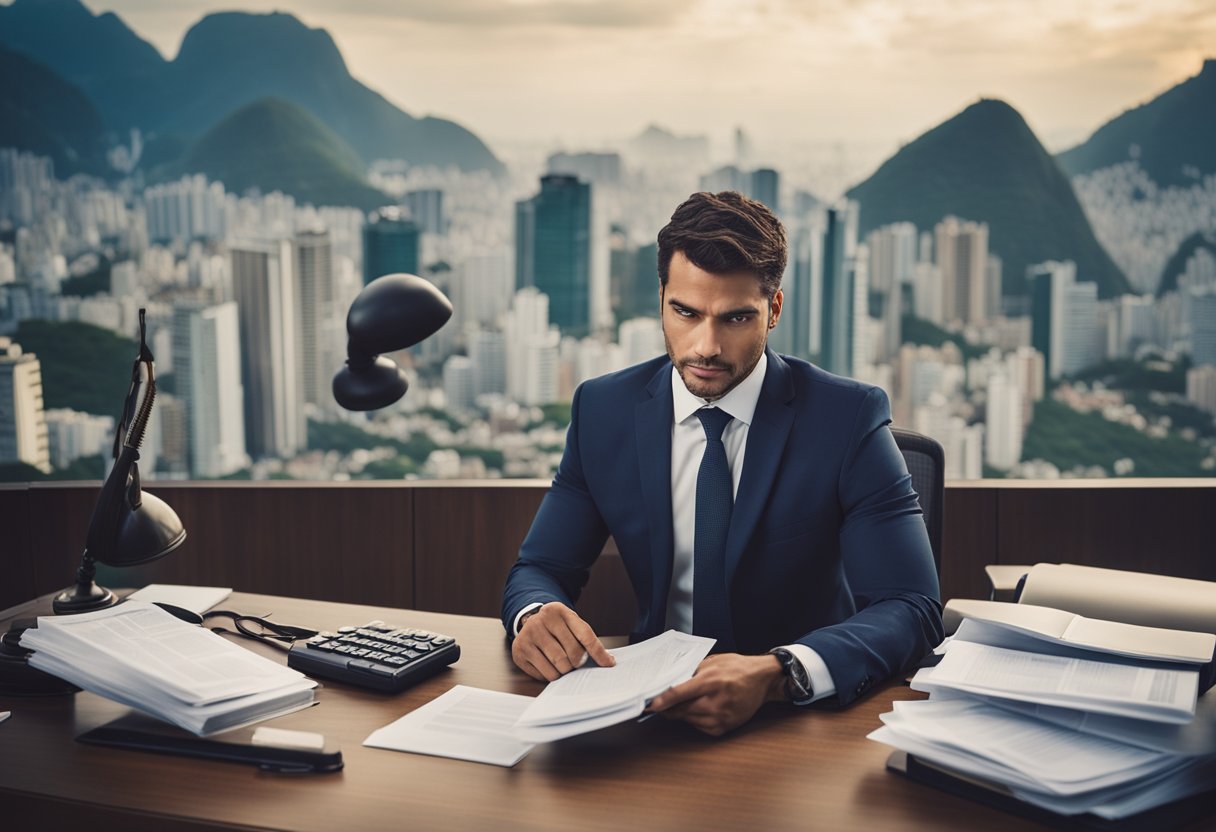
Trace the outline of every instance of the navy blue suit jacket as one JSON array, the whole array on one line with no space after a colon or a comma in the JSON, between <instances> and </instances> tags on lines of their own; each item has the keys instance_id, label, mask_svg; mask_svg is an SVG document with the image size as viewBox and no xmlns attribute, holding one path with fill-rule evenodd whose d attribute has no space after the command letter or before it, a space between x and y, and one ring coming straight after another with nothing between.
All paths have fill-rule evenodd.
<instances>
[{"instance_id":1,"label":"navy blue suit jacket","mask_svg":"<svg viewBox=\"0 0 1216 832\"><path fill-rule=\"evenodd\" d=\"M889 404L882 390L769 351L767 371L748 436L743 469L727 539L726 570L736 651L755 655L784 644L802 643L818 652L831 672L841 704L847 704L875 684L920 659L942 639L938 581L926 527L902 457L889 430ZM504 593L503 622L510 633L515 616L526 604L558 600L573 607L609 534L614 538L638 600L640 615L632 638L646 638L664 631L673 555L670 464L673 415L669 358L662 357L582 384L575 394L564 456L509 575Z\"/></svg>"}]
</instances>

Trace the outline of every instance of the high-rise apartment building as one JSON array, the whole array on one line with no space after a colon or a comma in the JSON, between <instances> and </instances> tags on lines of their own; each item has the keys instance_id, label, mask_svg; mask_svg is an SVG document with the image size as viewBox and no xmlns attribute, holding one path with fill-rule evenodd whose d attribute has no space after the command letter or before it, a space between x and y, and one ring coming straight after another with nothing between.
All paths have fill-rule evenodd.
<instances>
[{"instance_id":1,"label":"high-rise apartment building","mask_svg":"<svg viewBox=\"0 0 1216 832\"><path fill-rule=\"evenodd\" d=\"M751 172L747 195L765 205L775 214L780 213L780 176L777 170L767 168L759 168Z\"/></svg>"},{"instance_id":2,"label":"high-rise apartment building","mask_svg":"<svg viewBox=\"0 0 1216 832\"><path fill-rule=\"evenodd\" d=\"M345 310L339 308L330 235L327 231L307 231L298 233L294 241L294 269L298 286L299 356L303 384L302 393L304 402L326 408L333 404L332 379L344 360Z\"/></svg>"},{"instance_id":3,"label":"high-rise apartment building","mask_svg":"<svg viewBox=\"0 0 1216 832\"><path fill-rule=\"evenodd\" d=\"M35 354L23 352L20 346L7 337L0 336L0 463L23 462L49 474L51 469L48 434L44 410L41 365Z\"/></svg>"},{"instance_id":4,"label":"high-rise apartment building","mask_svg":"<svg viewBox=\"0 0 1216 832\"><path fill-rule=\"evenodd\" d=\"M219 478L248 466L249 459L246 451L241 364L242 349L237 304L232 301L209 306L189 303L174 308L173 345L176 388L186 413L189 467L191 475L198 478Z\"/></svg>"},{"instance_id":5,"label":"high-rise apartment building","mask_svg":"<svg viewBox=\"0 0 1216 832\"><path fill-rule=\"evenodd\" d=\"M1188 369L1186 380L1186 398L1199 409L1203 410L1216 417L1216 365L1206 364Z\"/></svg>"},{"instance_id":6,"label":"high-rise apartment building","mask_svg":"<svg viewBox=\"0 0 1216 832\"><path fill-rule=\"evenodd\" d=\"M365 285L373 280L386 274L401 273L418 275L420 267L419 226L398 207L388 206L371 213L363 230L363 281Z\"/></svg>"},{"instance_id":7,"label":"high-rise apartment building","mask_svg":"<svg viewBox=\"0 0 1216 832\"><path fill-rule=\"evenodd\" d=\"M446 406L448 410L459 413L472 410L476 393L474 365L468 356L453 355L448 357L444 363L442 373Z\"/></svg>"},{"instance_id":8,"label":"high-rise apartment building","mask_svg":"<svg viewBox=\"0 0 1216 832\"><path fill-rule=\"evenodd\" d=\"M422 233L442 235L447 233L447 219L444 212L444 191L436 188L410 190L404 195L403 202L413 222Z\"/></svg>"},{"instance_id":9,"label":"high-rise apartment building","mask_svg":"<svg viewBox=\"0 0 1216 832\"><path fill-rule=\"evenodd\" d=\"M64 468L76 459L100 454L108 458L111 452L115 429L115 417L94 415L66 408L45 410L45 417L51 461L55 468ZM144 456L141 448L141 462ZM141 463L141 471L146 467Z\"/></svg>"},{"instance_id":10,"label":"high-rise apartment building","mask_svg":"<svg viewBox=\"0 0 1216 832\"><path fill-rule=\"evenodd\" d=\"M820 364L830 372L842 375L851 375L854 367L856 308L855 266L852 262L856 249L857 203L846 202L827 211L827 225L824 233L822 305L819 311L821 339Z\"/></svg>"},{"instance_id":11,"label":"high-rise apartment building","mask_svg":"<svg viewBox=\"0 0 1216 832\"><path fill-rule=\"evenodd\" d=\"M941 273L943 296L943 316L946 322L981 323L987 320L988 312L989 267L988 256L988 224L964 221L954 217L946 217L935 227L934 236L935 261Z\"/></svg>"},{"instance_id":12,"label":"high-rise apartment building","mask_svg":"<svg viewBox=\"0 0 1216 832\"><path fill-rule=\"evenodd\" d=\"M516 289L533 287L549 297L549 317L565 334L578 335L588 333L592 322L593 221L592 186L573 176L553 174L542 176L540 193L516 203L515 243L516 247ZM602 288L607 299L607 285ZM602 254L608 258L606 246Z\"/></svg>"},{"instance_id":13,"label":"high-rise apartment building","mask_svg":"<svg viewBox=\"0 0 1216 832\"><path fill-rule=\"evenodd\" d=\"M1102 355L1099 339L1097 285L1091 282L1077 282L1075 264L1071 261L1050 261L1028 267L1027 277L1031 287L1032 327L1032 346L1043 354L1047 378L1054 379L1073 374L1098 362Z\"/></svg>"},{"instance_id":14,"label":"high-rise apartment building","mask_svg":"<svg viewBox=\"0 0 1216 832\"><path fill-rule=\"evenodd\" d=\"M474 396L488 394L504 394L507 390L507 342L503 332L479 329L469 336L469 356L473 369Z\"/></svg>"},{"instance_id":15,"label":"high-rise apartment building","mask_svg":"<svg viewBox=\"0 0 1216 832\"><path fill-rule=\"evenodd\" d=\"M275 242L232 245L230 252L234 295L239 310L241 355L241 377L244 389L244 415L247 450L252 457L290 457L306 445L307 440L301 367L299 305L293 248L289 239ZM323 255L314 249L306 255L314 272L319 272L318 264Z\"/></svg>"},{"instance_id":16,"label":"high-rise apartment building","mask_svg":"<svg viewBox=\"0 0 1216 832\"><path fill-rule=\"evenodd\" d=\"M1216 365L1216 285L1207 285L1190 289L1190 324L1191 358L1193 366Z\"/></svg>"},{"instance_id":17,"label":"high-rise apartment building","mask_svg":"<svg viewBox=\"0 0 1216 832\"><path fill-rule=\"evenodd\" d=\"M991 467L1007 470L1020 461L1024 433L1022 392L1019 387L1004 374L998 372L990 376L987 386L985 423L986 435L985 461Z\"/></svg>"}]
</instances>

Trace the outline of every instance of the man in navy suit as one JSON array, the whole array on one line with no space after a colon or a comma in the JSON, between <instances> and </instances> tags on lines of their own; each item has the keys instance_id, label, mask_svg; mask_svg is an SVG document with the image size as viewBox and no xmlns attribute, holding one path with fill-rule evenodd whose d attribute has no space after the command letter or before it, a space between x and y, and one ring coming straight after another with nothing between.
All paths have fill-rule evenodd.
<instances>
[{"instance_id":1,"label":"man in navy suit","mask_svg":"<svg viewBox=\"0 0 1216 832\"><path fill-rule=\"evenodd\" d=\"M649 708L717 735L744 723L768 700L805 704L832 696L842 706L924 656L943 637L938 585L930 543L909 475L890 431L889 402L882 390L769 351L766 338L781 316L786 248L784 228L764 205L733 192L695 194L678 208L658 237L661 315L668 355L582 384L575 393L564 456L507 580L502 611L516 665L537 679L553 680L589 660L609 666L614 660L573 608L595 558L612 534L641 608L633 639L648 638L671 628L716 638L716 648L691 679L656 698Z\"/></svg>"}]
</instances>

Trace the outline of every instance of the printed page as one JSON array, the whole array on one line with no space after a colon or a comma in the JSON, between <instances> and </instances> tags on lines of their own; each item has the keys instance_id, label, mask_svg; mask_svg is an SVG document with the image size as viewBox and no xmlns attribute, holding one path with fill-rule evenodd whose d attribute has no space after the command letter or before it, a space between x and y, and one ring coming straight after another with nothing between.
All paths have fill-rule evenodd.
<instances>
[{"instance_id":1,"label":"printed page","mask_svg":"<svg viewBox=\"0 0 1216 832\"><path fill-rule=\"evenodd\" d=\"M1130 665L1036 654L962 641L955 638L941 662L927 674L922 669L914 678L914 689L925 689L923 685L951 687L966 691L1042 703L1168 722L1187 723L1194 715L1198 686L1198 671L1144 668Z\"/></svg>"},{"instance_id":2,"label":"printed page","mask_svg":"<svg viewBox=\"0 0 1216 832\"><path fill-rule=\"evenodd\" d=\"M675 685L690 678L714 644L713 640L671 630L650 640L608 651L616 658L616 666L603 668L589 664L550 683L521 717L519 725L544 725L603 715L631 705L635 715L641 713L648 699Z\"/></svg>"},{"instance_id":3,"label":"printed page","mask_svg":"<svg viewBox=\"0 0 1216 832\"><path fill-rule=\"evenodd\" d=\"M1022 630L1056 638L1061 637L1075 618L1075 614L1051 608L1026 604L972 599L950 599L943 609L943 620L947 633L954 633L964 620L974 619L983 621L1007 624Z\"/></svg>"},{"instance_id":4,"label":"printed page","mask_svg":"<svg viewBox=\"0 0 1216 832\"><path fill-rule=\"evenodd\" d=\"M458 759L509 767L514 765L535 747L530 743L521 741L513 735L514 723L533 700L529 697L457 685L441 696L371 734L364 742L365 746Z\"/></svg>"},{"instance_id":5,"label":"printed page","mask_svg":"<svg viewBox=\"0 0 1216 832\"><path fill-rule=\"evenodd\" d=\"M128 596L127 601L142 601L148 603L158 602L170 604L201 614L228 598L232 592L232 588L155 584L149 584Z\"/></svg>"},{"instance_id":6,"label":"printed page","mask_svg":"<svg viewBox=\"0 0 1216 832\"><path fill-rule=\"evenodd\" d=\"M303 675L230 642L204 628L187 623L150 604L129 601L105 610L73 616L40 618L38 628L24 632L21 645L53 655L63 653L84 662L84 669L102 663L127 669L133 677L144 678L187 704L204 705L275 688L302 679Z\"/></svg>"}]
</instances>

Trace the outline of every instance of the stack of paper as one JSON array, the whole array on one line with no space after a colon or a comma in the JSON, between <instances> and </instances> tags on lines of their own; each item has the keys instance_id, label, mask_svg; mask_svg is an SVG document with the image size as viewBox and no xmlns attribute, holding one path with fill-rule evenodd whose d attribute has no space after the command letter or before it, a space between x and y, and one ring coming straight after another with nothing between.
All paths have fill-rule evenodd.
<instances>
[{"instance_id":1,"label":"stack of paper","mask_svg":"<svg viewBox=\"0 0 1216 832\"><path fill-rule=\"evenodd\" d=\"M77 615L39 618L38 627L23 632L21 645L35 651L29 660L31 665L83 688L165 720L201 736L224 731L303 708L313 703L315 683L293 670L248 651L203 628L186 623L152 604L129 601L104 610Z\"/></svg>"},{"instance_id":2,"label":"stack of paper","mask_svg":"<svg viewBox=\"0 0 1216 832\"><path fill-rule=\"evenodd\" d=\"M897 703L870 738L896 748L951 775L959 776L1064 816L1088 813L1107 819L1122 818L1212 788L1216 759L1216 695L1198 698L1198 662L1212 655L1207 636L1169 631L1123 633L1126 637L1107 643L1107 637L1128 625L1061 617L1056 636L1047 635L1046 616L1032 626L1025 621L1002 620L1002 612L984 611L983 619L964 617L936 667L921 669L912 680L912 688L931 693L928 701Z\"/></svg>"},{"instance_id":3,"label":"stack of paper","mask_svg":"<svg viewBox=\"0 0 1216 832\"><path fill-rule=\"evenodd\" d=\"M690 679L713 645L715 640L670 630L649 640L609 651L616 659L615 666L602 668L589 665L569 673L548 685L522 714L516 723L516 736L522 740L535 743L552 741L613 725L641 715L649 701L669 688Z\"/></svg>"}]
</instances>

